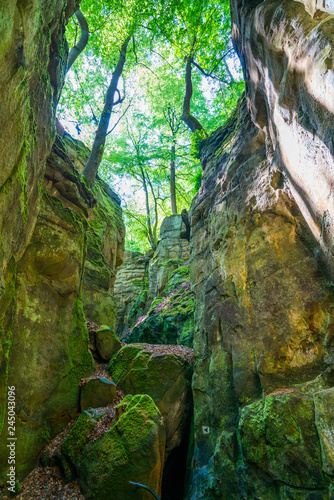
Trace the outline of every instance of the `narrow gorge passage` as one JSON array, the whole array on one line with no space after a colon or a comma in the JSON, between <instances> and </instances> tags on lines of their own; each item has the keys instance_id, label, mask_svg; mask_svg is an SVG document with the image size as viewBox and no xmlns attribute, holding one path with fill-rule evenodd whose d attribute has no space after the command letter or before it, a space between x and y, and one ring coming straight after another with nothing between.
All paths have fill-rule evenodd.
<instances>
[{"instance_id":1,"label":"narrow gorge passage","mask_svg":"<svg viewBox=\"0 0 334 500\"><path fill-rule=\"evenodd\" d=\"M330 0L235 0L219 2L208 0L148 0L144 2L104 0L0 0L0 374L0 499L151 500L153 492L161 500L334 500L334 290L333 286L334 224L334 8ZM87 45L68 70L68 54L88 32ZM98 143L98 174L86 177L88 158Z\"/></svg>"}]
</instances>

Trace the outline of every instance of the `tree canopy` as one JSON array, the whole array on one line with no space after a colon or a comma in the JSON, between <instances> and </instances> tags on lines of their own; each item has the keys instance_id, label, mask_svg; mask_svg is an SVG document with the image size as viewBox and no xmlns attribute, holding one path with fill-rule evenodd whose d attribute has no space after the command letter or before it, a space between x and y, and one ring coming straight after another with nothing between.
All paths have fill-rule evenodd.
<instances>
[{"instance_id":1,"label":"tree canopy","mask_svg":"<svg viewBox=\"0 0 334 500\"><path fill-rule=\"evenodd\" d=\"M135 0L82 0L80 10L70 21L67 27L67 37L71 53L76 55L88 28L89 36L88 42L82 53L71 63L59 107L59 117L72 133L74 127L79 137L93 150L84 170L86 181L92 185L97 172L122 196L127 227L127 247L136 251L157 245L159 226L164 216L187 209L200 184L201 170L198 159L198 143L225 121L243 90L243 83L240 67L232 47L229 2L217 2L213 0L145 0L139 3Z\"/></svg>"}]
</instances>

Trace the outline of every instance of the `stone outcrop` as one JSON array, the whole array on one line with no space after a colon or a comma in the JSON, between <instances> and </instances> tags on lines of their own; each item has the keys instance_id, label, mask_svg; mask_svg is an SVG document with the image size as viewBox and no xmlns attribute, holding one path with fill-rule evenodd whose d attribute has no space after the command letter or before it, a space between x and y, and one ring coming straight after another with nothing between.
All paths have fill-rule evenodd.
<instances>
[{"instance_id":1,"label":"stone outcrop","mask_svg":"<svg viewBox=\"0 0 334 500\"><path fill-rule=\"evenodd\" d=\"M12 341L12 329L15 288L16 264L21 258L31 238L37 218L40 186L43 180L45 161L50 151L55 136L54 115L54 107L62 87L64 70L66 62L67 46L64 36L65 22L73 13L77 2L73 2L69 6L65 0L34 0L30 2L21 2L11 0L2 3L0 7L0 141L1 148L0 169L0 322L0 355L1 359L0 382L0 430L3 426L9 361Z\"/></svg>"},{"instance_id":2,"label":"stone outcrop","mask_svg":"<svg viewBox=\"0 0 334 500\"><path fill-rule=\"evenodd\" d=\"M13 270L13 287L9 289L13 296L12 331L8 372L8 384L16 387L17 478L22 477L32 469L36 462L39 452L49 439L58 433L79 408L79 380L93 371L94 363L88 348L89 340L85 320L90 311L84 310L82 282L93 295L101 296L101 308L105 307L103 299L108 293L107 300L113 304L115 300L110 296L111 277L122 255L124 230L119 205L104 183L97 179L92 195L81 181L76 168L74 151L88 150L79 142L75 142L67 136L62 139L58 136L47 162L44 183L40 188L40 208L35 227L28 246ZM85 279L87 269L92 269L89 257L91 253L90 245L94 245L94 252L106 281L105 289L101 291L94 280ZM7 425L1 435L1 470L5 475L7 458L6 447ZM115 321L115 311L109 314L110 322Z\"/></svg>"},{"instance_id":3,"label":"stone outcrop","mask_svg":"<svg viewBox=\"0 0 334 500\"><path fill-rule=\"evenodd\" d=\"M136 252L126 252L124 263L117 272L114 293L119 305L117 320L117 334L128 343L141 342L164 344L180 344L192 347L194 321L193 312L194 308L193 294L190 290L188 259L189 259L189 222L187 214L184 210L182 215L173 215L164 219L160 231L160 240L156 251L153 255L148 252L145 256Z\"/></svg>"},{"instance_id":4,"label":"stone outcrop","mask_svg":"<svg viewBox=\"0 0 334 500\"><path fill-rule=\"evenodd\" d=\"M141 316L134 325L128 332L124 340L129 343L142 342L161 344L178 344L192 347L193 342L194 322L194 299L192 291L190 290L189 271L189 265L183 264L174 271L170 272L168 281L163 293L167 297L156 297L146 315Z\"/></svg>"},{"instance_id":5,"label":"stone outcrop","mask_svg":"<svg viewBox=\"0 0 334 500\"><path fill-rule=\"evenodd\" d=\"M87 238L87 253L85 261L82 288L82 299L86 315L88 319L99 325L107 325L115 332L117 307L113 291L113 285L115 280L116 268L122 264L124 251L124 238L125 234L120 205L120 199L101 179L97 179L93 186L93 193L96 203L87 214L88 219ZM56 159L52 154L48 161L51 165L51 173L47 165L46 177L53 182L52 188L60 199L65 196L67 202L71 200L71 194L63 188L61 178L54 179L54 161L57 165L57 175L59 175L59 158L61 163L67 160L71 162L77 172L81 173L89 155L89 149L80 141L73 140L66 132L62 139L58 138L54 147L56 151Z\"/></svg>"},{"instance_id":6,"label":"stone outcrop","mask_svg":"<svg viewBox=\"0 0 334 500\"><path fill-rule=\"evenodd\" d=\"M149 255L145 255L138 252L127 251L124 255L124 260L117 272L113 290L113 294L117 302L117 327L116 331L117 335L121 337L134 323L140 316L144 313L148 296L148 285L149 287L148 277Z\"/></svg>"},{"instance_id":7,"label":"stone outcrop","mask_svg":"<svg viewBox=\"0 0 334 500\"><path fill-rule=\"evenodd\" d=\"M161 225L160 232L160 240L156 251L150 262L149 273L149 293L148 297L151 302L156 297L161 297L168 282L169 274L176 269L183 263L189 261L189 238L186 225L183 221L182 215L175 214L164 219Z\"/></svg>"},{"instance_id":8,"label":"stone outcrop","mask_svg":"<svg viewBox=\"0 0 334 500\"><path fill-rule=\"evenodd\" d=\"M334 269L332 265L334 200L331 188L333 181L333 46L334 18L326 12L313 10L313 17L303 3L286 1L232 1L233 35L241 57L246 79L246 97L241 100L234 115L202 145L201 158L204 170L202 186L193 203L191 214L192 229L190 275L194 293L197 327L194 338L195 362L193 379L195 443L189 499L291 498L329 498L332 490L331 424L329 418L334 378L332 371L333 353L334 296L331 281Z\"/></svg>"}]
</instances>

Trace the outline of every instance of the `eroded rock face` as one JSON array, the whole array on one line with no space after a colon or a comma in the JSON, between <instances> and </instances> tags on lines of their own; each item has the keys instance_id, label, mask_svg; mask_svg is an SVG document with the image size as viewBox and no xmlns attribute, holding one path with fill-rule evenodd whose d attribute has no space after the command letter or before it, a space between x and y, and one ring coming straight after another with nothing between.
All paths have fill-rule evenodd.
<instances>
[{"instance_id":1,"label":"eroded rock face","mask_svg":"<svg viewBox=\"0 0 334 500\"><path fill-rule=\"evenodd\" d=\"M1 3L0 10L0 143L1 150L0 167L0 316L0 353L1 359L0 382L0 429L3 423L8 370L11 342L11 327L13 319L15 287L16 262L21 258L30 240L36 222L40 192L40 184L43 180L45 161L50 151L55 134L54 119L54 107L62 86L67 54L67 45L64 37L65 21L74 13L73 6L68 5L66 0L33 0L29 2L23 1L9 0Z\"/></svg>"},{"instance_id":2,"label":"eroded rock face","mask_svg":"<svg viewBox=\"0 0 334 500\"><path fill-rule=\"evenodd\" d=\"M201 189L192 206L192 240L190 274L194 292L197 327L194 338L195 364L193 379L193 389L195 409L195 448L192 483L189 499L205 498L234 499L245 498L299 498L301 487L306 499L309 489L317 491L321 498L327 498L330 479L324 474L328 468L320 453L331 459L320 443L316 426L322 425L321 440L329 431L328 414L317 393L328 390L334 383L332 372L332 328L334 316L334 294L322 264L319 260L318 243L302 214L284 173L278 172L267 152L266 133L253 124L243 98L236 112L223 128L219 129L208 139L202 150L204 173ZM317 396L319 410L316 418L314 400ZM301 391L302 395L290 395L289 390ZM283 391L283 396L273 397L276 392ZM278 435L269 429L271 425L276 428Z\"/></svg>"},{"instance_id":3,"label":"eroded rock face","mask_svg":"<svg viewBox=\"0 0 334 500\"><path fill-rule=\"evenodd\" d=\"M166 217L162 223L160 230L160 241L156 251L150 263L149 274L149 298L151 301L156 297L160 297L166 287L168 282L169 274L176 269L183 263L189 260L189 238L186 225L183 220L181 215L176 214L169 217Z\"/></svg>"},{"instance_id":4,"label":"eroded rock face","mask_svg":"<svg viewBox=\"0 0 334 500\"><path fill-rule=\"evenodd\" d=\"M334 73L333 66L334 20L329 2L303 1L231 1L233 37L244 68L247 102L240 103L238 113L207 140L202 150L204 173L202 187L192 206L192 242L190 271L195 297L197 328L194 343L196 359L193 380L195 407L195 448L193 480L189 498L256 498L293 499L330 496L332 477L328 474L332 466L329 410L334 379L332 371L334 298L331 281L333 277L333 220L334 215L333 178Z\"/></svg>"},{"instance_id":5,"label":"eroded rock face","mask_svg":"<svg viewBox=\"0 0 334 500\"><path fill-rule=\"evenodd\" d=\"M264 131L266 137L267 157L273 168L284 174L284 179L311 231L316 240L332 279L334 275L333 257L334 253L334 198L333 194L334 148L333 136L334 118L334 31L334 2L319 0L253 2L246 0L239 2L232 0L233 35L245 72L248 106L254 123Z\"/></svg>"},{"instance_id":6,"label":"eroded rock face","mask_svg":"<svg viewBox=\"0 0 334 500\"><path fill-rule=\"evenodd\" d=\"M74 417L79 407L79 380L93 371L94 363L88 348L89 340L85 321L86 317L81 292L83 278L87 265L90 243L99 242L94 249L100 260L102 271L106 274L116 263L117 248L122 248L124 230L119 206L110 194L99 195L104 188L103 182L97 179L95 189L96 201L81 181L67 147L69 139L57 137L52 153L48 159L38 217L29 245L13 270L14 285L10 292L15 300L13 309L12 336L8 374L9 384L16 387L16 422L17 452L16 471L19 479L25 476L35 465L41 448L62 429L69 419ZM0 463L1 483L6 480L8 454L6 449L7 429L6 425L1 435ZM110 247L116 250L108 261L103 254ZM106 216L96 230L96 220L100 221L102 213ZM111 280L109 271L106 293L109 289ZM108 228L109 221L113 221L112 230ZM77 149L83 146L77 143Z\"/></svg>"},{"instance_id":7,"label":"eroded rock face","mask_svg":"<svg viewBox=\"0 0 334 500\"><path fill-rule=\"evenodd\" d=\"M117 333L120 337L133 325L137 318L144 313L147 300L148 284L148 273L149 257L139 252L126 251L124 255L124 260L117 272L115 281L113 294L117 302Z\"/></svg>"},{"instance_id":8,"label":"eroded rock face","mask_svg":"<svg viewBox=\"0 0 334 500\"><path fill-rule=\"evenodd\" d=\"M88 213L87 249L82 286L82 296L86 317L98 325L107 325L115 332L116 326L117 304L113 289L116 273L116 269L123 263L125 231L119 197L101 179L97 178L93 186L93 192L96 203ZM77 172L81 173L87 161L90 151L81 141L74 140L66 133L61 141L63 150L70 159ZM59 185L55 182L55 187L59 190ZM64 195L69 199L69 192Z\"/></svg>"}]
</instances>

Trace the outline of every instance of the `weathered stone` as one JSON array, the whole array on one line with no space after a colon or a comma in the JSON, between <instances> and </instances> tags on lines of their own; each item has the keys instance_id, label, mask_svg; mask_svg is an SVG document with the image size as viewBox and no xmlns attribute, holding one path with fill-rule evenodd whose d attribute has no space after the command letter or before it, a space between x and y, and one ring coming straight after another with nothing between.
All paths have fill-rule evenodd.
<instances>
[{"instance_id":1,"label":"weathered stone","mask_svg":"<svg viewBox=\"0 0 334 500\"><path fill-rule=\"evenodd\" d=\"M122 389L126 394L147 394L153 399L163 416L166 430L166 453L170 451L181 443L191 412L191 396L190 392L191 368L183 358L171 354L163 355L158 355L136 346L129 345L124 347L113 357L108 366L110 372L118 387Z\"/></svg>"},{"instance_id":2,"label":"weathered stone","mask_svg":"<svg viewBox=\"0 0 334 500\"><path fill-rule=\"evenodd\" d=\"M177 269L180 265L189 260L189 242L186 238L187 233L187 229L182 219L182 215L175 215L165 218L161 226L160 233L160 240L156 251L150 262L149 273L149 300L151 301L156 297L161 296L167 285L170 273Z\"/></svg>"},{"instance_id":3,"label":"weathered stone","mask_svg":"<svg viewBox=\"0 0 334 500\"><path fill-rule=\"evenodd\" d=\"M248 106L254 123L265 133L268 157L272 167L283 175L285 185L289 189L315 240L332 278L334 274L333 254L334 246L334 200L331 189L333 180L334 152L332 133L334 126L334 29L333 2L320 0L304 0L300 3L287 0L276 0L272 2L256 2L232 0L233 37L245 70Z\"/></svg>"},{"instance_id":4,"label":"weathered stone","mask_svg":"<svg viewBox=\"0 0 334 500\"><path fill-rule=\"evenodd\" d=\"M124 255L124 261L117 271L114 287L114 296L117 302L117 328L116 332L119 337L131 327L135 322L137 318L141 316L144 312L147 300L148 282L148 268L149 260L145 255L138 252L133 252L127 251Z\"/></svg>"},{"instance_id":5,"label":"weathered stone","mask_svg":"<svg viewBox=\"0 0 334 500\"><path fill-rule=\"evenodd\" d=\"M160 297L155 298L146 316L141 317L136 323L134 327L129 330L124 340L129 343L143 342L161 344L181 344L192 348L194 327L194 303L193 294L190 289L189 273L188 266L183 266L178 268L170 274L167 286L164 291L166 298Z\"/></svg>"},{"instance_id":6,"label":"weathered stone","mask_svg":"<svg viewBox=\"0 0 334 500\"><path fill-rule=\"evenodd\" d=\"M125 231L119 198L99 177L93 184L93 195L97 202L96 206L89 210L88 219L89 223L87 233L87 253L85 264L82 288L82 299L87 318L99 325L106 324L115 332L116 324L117 306L113 291L116 269L123 261ZM90 151L81 141L75 140L65 133L63 138L58 141L58 149L63 151L62 158L62 164L65 158L71 162L74 171L81 173L87 161ZM61 198L64 194L62 190L62 183L57 179L52 178L47 169L48 178L52 180L52 188L57 190L57 196ZM70 189L66 186L65 196L66 200L71 199ZM57 158L51 158L52 164L56 161L58 166Z\"/></svg>"},{"instance_id":7,"label":"weathered stone","mask_svg":"<svg viewBox=\"0 0 334 500\"><path fill-rule=\"evenodd\" d=\"M215 458L217 439L225 432L232 432L237 442L240 431L238 424L239 406L243 407L278 389L297 387L310 395L318 384L325 390L333 385L333 376L325 368L332 363L333 343L332 329L334 296L324 267L319 261L319 245L313 235L310 220L305 218L292 189L286 169L279 170L276 162L278 151L270 157L268 129L254 125L247 112L246 100L242 100L235 114L202 145L201 155L204 169L201 189L193 203L191 215L192 227L190 277L195 296L197 329L194 336L195 363L193 381L195 412L195 443L194 466L189 499L209 498L211 494L227 498L227 478L220 482L221 464L227 463L234 468L234 498L242 498L251 491L263 498L279 497L279 481L286 481L291 487L310 488L321 491L327 487L328 481L317 461L312 470L311 457L305 470L311 470L310 474L304 475L301 464L296 473L279 471L279 450L273 447L270 467L266 459L257 463L258 469L253 469L253 459L238 461L238 446L231 460L222 449L223 456ZM320 444L311 418L307 426L309 448L315 458L320 456ZM261 2L257 8L249 3L250 15L244 14L242 23L251 21L269 2ZM259 106L254 97L249 93L248 105ZM261 404L254 413L260 420ZM331 203L325 193L322 202ZM295 147L290 150L300 153L302 149ZM246 446L241 435L240 446ZM288 2L280 2L286 9ZM304 7L295 3L297 10ZM202 480L206 473L209 481Z\"/></svg>"},{"instance_id":8,"label":"weathered stone","mask_svg":"<svg viewBox=\"0 0 334 500\"><path fill-rule=\"evenodd\" d=\"M16 468L19 479L35 466L40 449L78 412L80 378L90 374L94 368L93 360L88 350L88 336L82 304L79 293L81 276L84 262L86 221L81 211L76 212L63 207L62 202L51 196L45 196L41 202L37 223L29 245L16 267L15 291L16 307L13 320L10 364L8 372L9 385L16 387L16 435L17 439L16 454ZM0 471L6 473L6 462L7 426L1 436Z\"/></svg>"},{"instance_id":9,"label":"weathered stone","mask_svg":"<svg viewBox=\"0 0 334 500\"><path fill-rule=\"evenodd\" d=\"M0 12L0 142L1 149L0 168L0 330L0 432L4 423L6 392L8 384L8 366L11 355L13 314L14 308L16 263L23 255L32 235L36 221L39 207L40 185L43 179L46 158L50 151L55 134L54 119L54 108L62 85L67 54L67 45L64 37L66 0L34 0L22 3L15 0L1 1ZM58 68L58 78L54 78L54 68ZM69 9L68 16L73 15L73 10Z\"/></svg>"},{"instance_id":10,"label":"weathered stone","mask_svg":"<svg viewBox=\"0 0 334 500\"><path fill-rule=\"evenodd\" d=\"M127 396L120 404L122 408L118 413L119 418L111 429L93 444L88 444L81 454L77 469L83 493L86 499L104 500L109 497L115 500L122 500L126 499L141 500L148 499L151 494L129 484L129 481L138 482L151 488L156 494L160 495L164 459L165 433L162 416L151 398L145 394L135 396Z\"/></svg>"},{"instance_id":11,"label":"weathered stone","mask_svg":"<svg viewBox=\"0 0 334 500\"><path fill-rule=\"evenodd\" d=\"M30 243L21 259L11 267L13 286L7 287L7 304L15 298L10 310L12 317L12 335L10 364L7 374L9 378L8 385L15 385L17 417L16 427L17 445L17 477L21 478L32 469L36 462L41 449L79 410L79 383L81 378L90 374L95 366L88 350L89 341L81 295L81 286L87 250L88 232L95 234L94 213L101 211L107 214L110 209L110 217L114 222L114 228L107 238L114 238L113 247L121 247L124 231L119 212L119 208L111 194L99 198L97 195L99 189L104 189L104 185L98 181L96 207L92 208L94 199L81 180L67 150L66 141L58 138L48 160L38 218ZM6 432L6 428L1 436L0 470L6 474ZM103 242L101 242L101 252L103 255ZM1 476L0 482L6 478Z\"/></svg>"},{"instance_id":12,"label":"weathered stone","mask_svg":"<svg viewBox=\"0 0 334 500\"><path fill-rule=\"evenodd\" d=\"M266 398L243 408L239 425L243 450L247 460L269 474L272 478L289 484L293 486L307 488L319 488L325 484L321 469L322 469L320 450L318 441L317 430L315 426L314 404L312 398L293 393L266 396Z\"/></svg>"},{"instance_id":13,"label":"weathered stone","mask_svg":"<svg viewBox=\"0 0 334 500\"><path fill-rule=\"evenodd\" d=\"M95 335L96 345L98 351L102 359L108 362L116 352L121 348L121 343L117 336L110 329L106 328L101 329L96 331Z\"/></svg>"},{"instance_id":14,"label":"weathered stone","mask_svg":"<svg viewBox=\"0 0 334 500\"><path fill-rule=\"evenodd\" d=\"M80 401L80 405L81 411L87 410L89 408L95 408L104 407L112 403L116 396L116 385L111 381L103 377L89 379L81 388Z\"/></svg>"}]
</instances>

